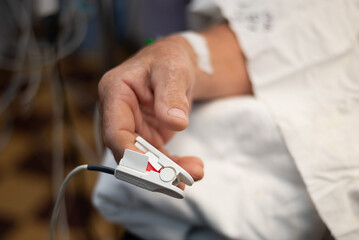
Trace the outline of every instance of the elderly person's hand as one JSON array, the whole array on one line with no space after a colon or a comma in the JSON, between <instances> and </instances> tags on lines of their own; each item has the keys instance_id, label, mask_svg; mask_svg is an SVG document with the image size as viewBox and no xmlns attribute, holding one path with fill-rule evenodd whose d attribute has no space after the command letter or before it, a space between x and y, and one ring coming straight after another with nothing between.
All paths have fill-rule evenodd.
<instances>
[{"instance_id":1,"label":"elderly person's hand","mask_svg":"<svg viewBox=\"0 0 359 240\"><path fill-rule=\"evenodd\" d=\"M166 152L162 146L178 131L184 130L187 126L189 121L188 117L193 99L206 99L243 93L250 93L251 89L245 68L244 59L234 35L224 23L201 34L206 38L209 47L214 73L209 75L201 71L197 65L197 57L191 46L183 37L176 35L165 38L145 48L128 60L105 74L99 84L100 108L103 124L103 133L105 145L112 150L117 162L121 159L123 153L126 148L138 151L134 145L135 138L139 135L163 152ZM192 175L195 180L203 178L203 164L201 160L195 157L183 157L169 156Z\"/></svg>"}]
</instances>

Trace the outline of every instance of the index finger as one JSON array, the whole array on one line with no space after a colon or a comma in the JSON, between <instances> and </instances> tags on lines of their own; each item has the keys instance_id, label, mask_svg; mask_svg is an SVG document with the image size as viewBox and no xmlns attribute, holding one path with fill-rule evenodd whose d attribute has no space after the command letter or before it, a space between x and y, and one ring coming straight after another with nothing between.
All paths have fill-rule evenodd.
<instances>
[{"instance_id":1,"label":"index finger","mask_svg":"<svg viewBox=\"0 0 359 240\"><path fill-rule=\"evenodd\" d=\"M138 101L135 92L126 83L123 79L123 73L113 70L104 75L100 82L98 87L100 100L100 114L102 118L103 139L106 146L111 149L117 162L122 157L123 153L126 148L131 150L138 151L134 145L136 136L135 132L136 126L140 125L141 118Z\"/></svg>"},{"instance_id":2,"label":"index finger","mask_svg":"<svg viewBox=\"0 0 359 240\"><path fill-rule=\"evenodd\" d=\"M125 149L130 149L136 151L138 151L134 145L136 136L135 133L135 119L133 111L129 105L119 97L105 96L100 102L100 108L102 112L103 138L105 145L110 148L117 162L122 156Z\"/></svg>"}]
</instances>

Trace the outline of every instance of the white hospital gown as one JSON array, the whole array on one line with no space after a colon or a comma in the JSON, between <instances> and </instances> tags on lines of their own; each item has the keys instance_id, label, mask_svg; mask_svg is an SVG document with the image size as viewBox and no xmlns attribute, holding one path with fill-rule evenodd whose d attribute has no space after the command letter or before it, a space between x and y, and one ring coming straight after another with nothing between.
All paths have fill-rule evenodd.
<instances>
[{"instance_id":1,"label":"white hospital gown","mask_svg":"<svg viewBox=\"0 0 359 240\"><path fill-rule=\"evenodd\" d=\"M186 189L186 198L182 200L173 199L167 196L146 191L116 180L110 176L101 175L94 193L94 203L104 216L146 239L208 239L208 235L215 239L322 239L327 226L335 238L352 240L359 239L359 0L303 0L299 1L271 0L218 0L212 2L229 22L247 58L248 69L255 93L255 98L238 97L218 100L196 106L191 115L189 128L176 136L167 146L171 153L182 155L196 155L202 158L205 164L205 179ZM112 155L108 152L104 161L106 165L115 165Z\"/></svg>"}]
</instances>

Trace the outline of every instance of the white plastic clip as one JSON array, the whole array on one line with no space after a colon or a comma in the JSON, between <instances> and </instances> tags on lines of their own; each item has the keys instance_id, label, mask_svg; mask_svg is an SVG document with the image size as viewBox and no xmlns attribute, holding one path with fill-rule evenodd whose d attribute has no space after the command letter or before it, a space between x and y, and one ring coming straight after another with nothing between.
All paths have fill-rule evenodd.
<instances>
[{"instance_id":1,"label":"white plastic clip","mask_svg":"<svg viewBox=\"0 0 359 240\"><path fill-rule=\"evenodd\" d=\"M181 182L191 186L195 180L183 169L141 137L137 137L135 145L138 149L144 152L143 154L127 149L125 150L124 155L116 169L115 173L115 177L119 179L151 191L163 193L176 198L184 198L184 192L176 186Z\"/></svg>"}]
</instances>

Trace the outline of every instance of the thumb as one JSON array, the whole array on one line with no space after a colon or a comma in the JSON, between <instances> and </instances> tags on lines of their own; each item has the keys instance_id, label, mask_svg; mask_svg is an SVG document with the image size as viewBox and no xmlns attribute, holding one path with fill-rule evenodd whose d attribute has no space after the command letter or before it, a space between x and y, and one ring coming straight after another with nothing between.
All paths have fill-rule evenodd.
<instances>
[{"instance_id":1,"label":"thumb","mask_svg":"<svg viewBox=\"0 0 359 240\"><path fill-rule=\"evenodd\" d=\"M184 130L188 125L189 121L188 117L190 106L190 100L188 95L191 81L188 69L181 67L171 67L167 64L166 67L158 68L154 68L152 74L152 78L154 93L154 108L156 116L164 126L171 130L177 131Z\"/></svg>"}]
</instances>

